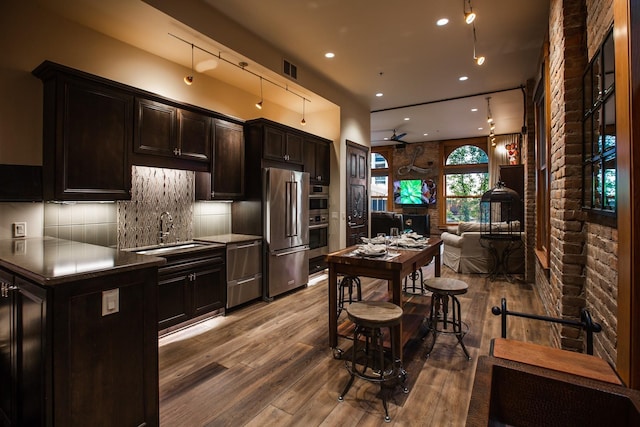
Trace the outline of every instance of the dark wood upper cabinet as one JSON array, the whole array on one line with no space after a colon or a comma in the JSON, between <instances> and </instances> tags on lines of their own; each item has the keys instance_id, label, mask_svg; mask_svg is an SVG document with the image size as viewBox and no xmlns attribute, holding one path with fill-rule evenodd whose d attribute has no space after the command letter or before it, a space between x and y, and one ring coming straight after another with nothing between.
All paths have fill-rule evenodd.
<instances>
[{"instance_id":1,"label":"dark wood upper cabinet","mask_svg":"<svg viewBox=\"0 0 640 427\"><path fill-rule=\"evenodd\" d=\"M282 162L299 164L303 164L303 140L302 136L283 129L265 125L264 130L263 153L264 158Z\"/></svg>"},{"instance_id":2,"label":"dark wood upper cabinet","mask_svg":"<svg viewBox=\"0 0 640 427\"><path fill-rule=\"evenodd\" d=\"M131 147L132 133L133 96L95 80L79 78L69 73L67 69L45 62L32 72L44 82L43 152L43 199L48 200L109 200L130 199L131 173L128 153Z\"/></svg>"},{"instance_id":3,"label":"dark wood upper cabinet","mask_svg":"<svg viewBox=\"0 0 640 427\"><path fill-rule=\"evenodd\" d=\"M177 107L161 101L136 97L135 102L136 111L134 125L135 129L134 146L134 153L151 156L136 156L136 162L151 166L166 167L174 167L178 169L189 169L188 164L178 162L183 160L208 164L210 158L211 136L211 124L212 118L206 114ZM178 160L172 164L172 160L162 160L163 157ZM201 167L193 169L207 169Z\"/></svg>"},{"instance_id":4,"label":"dark wood upper cabinet","mask_svg":"<svg viewBox=\"0 0 640 427\"><path fill-rule=\"evenodd\" d=\"M234 200L243 199L245 192L245 181L244 177L245 167L245 149L244 128L242 124L219 119L213 119L213 140L211 168L211 173L196 172L196 200Z\"/></svg>"},{"instance_id":5,"label":"dark wood upper cabinet","mask_svg":"<svg viewBox=\"0 0 640 427\"><path fill-rule=\"evenodd\" d=\"M305 153L304 170L310 174L310 183L320 185L329 185L330 181L330 142L319 138L311 137L305 137Z\"/></svg>"}]
</instances>

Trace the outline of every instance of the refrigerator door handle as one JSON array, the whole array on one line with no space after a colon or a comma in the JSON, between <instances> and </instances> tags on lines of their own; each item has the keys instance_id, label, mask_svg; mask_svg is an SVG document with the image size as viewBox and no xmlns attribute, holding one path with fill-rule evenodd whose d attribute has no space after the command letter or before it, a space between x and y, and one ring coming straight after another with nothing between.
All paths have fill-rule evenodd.
<instances>
[{"instance_id":1,"label":"refrigerator door handle","mask_svg":"<svg viewBox=\"0 0 640 427\"><path fill-rule=\"evenodd\" d=\"M299 247L292 250L285 251L281 252L272 253L274 256L279 257L294 254L296 253L310 250L309 246L302 246L304 247Z\"/></svg>"},{"instance_id":2,"label":"refrigerator door handle","mask_svg":"<svg viewBox=\"0 0 640 427\"><path fill-rule=\"evenodd\" d=\"M291 184L291 196L292 194L291 201L292 201L291 206L291 232L290 236L296 236L299 234L298 225L298 196L297 198L298 192L298 182L294 180Z\"/></svg>"}]
</instances>

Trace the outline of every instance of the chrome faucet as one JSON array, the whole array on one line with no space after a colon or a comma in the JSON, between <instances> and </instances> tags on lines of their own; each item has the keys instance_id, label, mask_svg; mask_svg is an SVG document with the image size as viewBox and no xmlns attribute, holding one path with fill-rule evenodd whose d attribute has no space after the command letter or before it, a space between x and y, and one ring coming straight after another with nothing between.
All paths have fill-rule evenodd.
<instances>
[{"instance_id":1,"label":"chrome faucet","mask_svg":"<svg viewBox=\"0 0 640 427\"><path fill-rule=\"evenodd\" d=\"M164 244L166 239L170 233L171 229L174 229L173 218L169 212L165 211L160 216L160 220L159 243Z\"/></svg>"}]
</instances>

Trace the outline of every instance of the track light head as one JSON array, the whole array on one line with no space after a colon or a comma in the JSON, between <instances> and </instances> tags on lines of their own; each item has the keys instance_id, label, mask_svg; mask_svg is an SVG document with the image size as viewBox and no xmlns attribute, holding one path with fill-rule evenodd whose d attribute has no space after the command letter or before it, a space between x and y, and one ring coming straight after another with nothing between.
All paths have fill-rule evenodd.
<instances>
[{"instance_id":1,"label":"track light head","mask_svg":"<svg viewBox=\"0 0 640 427\"><path fill-rule=\"evenodd\" d=\"M478 57L474 57L475 61L476 61L477 65L483 65L485 61L485 57L484 56L480 56Z\"/></svg>"},{"instance_id":2,"label":"track light head","mask_svg":"<svg viewBox=\"0 0 640 427\"><path fill-rule=\"evenodd\" d=\"M188 75L184 77L184 80L185 84L190 85L192 85L194 80L194 79L193 75Z\"/></svg>"},{"instance_id":3,"label":"track light head","mask_svg":"<svg viewBox=\"0 0 640 427\"><path fill-rule=\"evenodd\" d=\"M306 125L306 121L303 117L300 123L303 127L304 126Z\"/></svg>"},{"instance_id":4,"label":"track light head","mask_svg":"<svg viewBox=\"0 0 640 427\"><path fill-rule=\"evenodd\" d=\"M476 17L476 14L472 11L465 13L465 20L466 24L470 24L473 23Z\"/></svg>"},{"instance_id":5,"label":"track light head","mask_svg":"<svg viewBox=\"0 0 640 427\"><path fill-rule=\"evenodd\" d=\"M263 105L263 101L262 100L260 101L255 104L256 108L260 109L261 110Z\"/></svg>"}]
</instances>

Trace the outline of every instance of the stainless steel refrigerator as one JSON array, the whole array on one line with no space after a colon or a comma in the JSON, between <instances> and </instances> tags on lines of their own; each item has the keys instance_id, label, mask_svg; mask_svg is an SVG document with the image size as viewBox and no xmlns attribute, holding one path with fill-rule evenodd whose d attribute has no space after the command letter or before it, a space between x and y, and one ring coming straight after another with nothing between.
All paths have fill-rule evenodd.
<instances>
[{"instance_id":1,"label":"stainless steel refrigerator","mask_svg":"<svg viewBox=\"0 0 640 427\"><path fill-rule=\"evenodd\" d=\"M266 262L267 272L263 297L269 299L288 291L308 284L309 242L309 219L308 215L309 195L309 173L273 168L264 168L263 173L263 222L264 238L266 245Z\"/></svg>"}]
</instances>

